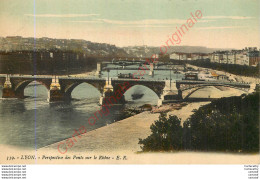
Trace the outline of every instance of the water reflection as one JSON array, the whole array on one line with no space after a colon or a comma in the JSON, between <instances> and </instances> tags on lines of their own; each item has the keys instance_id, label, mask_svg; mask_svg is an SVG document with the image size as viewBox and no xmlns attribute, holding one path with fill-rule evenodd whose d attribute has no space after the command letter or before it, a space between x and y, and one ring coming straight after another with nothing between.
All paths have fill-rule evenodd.
<instances>
[{"instance_id":1,"label":"water reflection","mask_svg":"<svg viewBox=\"0 0 260 179\"><path fill-rule=\"evenodd\" d=\"M116 105L109 110L109 115L100 116L98 121L92 127L88 123L88 118L94 115L95 112L100 109L99 101L100 93L96 88L88 84L84 83L75 88L72 93L72 100L68 102L47 103L47 91L46 87L38 84L35 86L30 84L25 89L25 99L0 99L0 143L5 144L28 148L39 148L67 138L72 136L74 129L78 129L82 125L86 126L88 132L89 131L110 124L116 121L120 120L121 114L125 107L129 107L138 105L142 105L142 103L156 103L156 94L148 88L141 86L138 87L144 94L143 98L138 101L131 100L131 95L135 90L136 86L133 87L125 93L126 98L130 102L125 105ZM2 88L0 88L0 93L2 93Z\"/></svg>"},{"instance_id":2,"label":"water reflection","mask_svg":"<svg viewBox=\"0 0 260 179\"><path fill-rule=\"evenodd\" d=\"M146 103L153 104L151 105L156 105L159 99L156 93L152 90L147 87L140 85L135 85L125 92L125 98L127 102L126 106L127 105L142 105ZM133 99L132 95L137 93L138 94L143 94L143 96L141 98L137 99Z\"/></svg>"}]
</instances>

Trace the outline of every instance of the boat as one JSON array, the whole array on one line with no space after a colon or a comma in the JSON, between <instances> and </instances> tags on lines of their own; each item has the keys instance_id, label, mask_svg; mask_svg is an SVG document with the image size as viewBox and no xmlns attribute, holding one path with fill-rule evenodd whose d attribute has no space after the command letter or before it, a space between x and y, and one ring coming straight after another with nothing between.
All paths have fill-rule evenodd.
<instances>
[{"instance_id":1,"label":"boat","mask_svg":"<svg viewBox=\"0 0 260 179\"><path fill-rule=\"evenodd\" d=\"M152 105L150 104L145 104L139 107L141 110L142 111L151 111L152 109Z\"/></svg>"},{"instance_id":2,"label":"boat","mask_svg":"<svg viewBox=\"0 0 260 179\"><path fill-rule=\"evenodd\" d=\"M198 80L198 74L196 73L185 73L185 78L184 76L183 80Z\"/></svg>"},{"instance_id":3,"label":"boat","mask_svg":"<svg viewBox=\"0 0 260 179\"><path fill-rule=\"evenodd\" d=\"M142 98L144 94L140 93L135 93L131 95L133 100L136 100Z\"/></svg>"},{"instance_id":4,"label":"boat","mask_svg":"<svg viewBox=\"0 0 260 179\"><path fill-rule=\"evenodd\" d=\"M137 77L133 77L135 76L131 73L125 74L120 74L122 73L118 74L118 78L122 78L133 79L140 79Z\"/></svg>"}]
</instances>

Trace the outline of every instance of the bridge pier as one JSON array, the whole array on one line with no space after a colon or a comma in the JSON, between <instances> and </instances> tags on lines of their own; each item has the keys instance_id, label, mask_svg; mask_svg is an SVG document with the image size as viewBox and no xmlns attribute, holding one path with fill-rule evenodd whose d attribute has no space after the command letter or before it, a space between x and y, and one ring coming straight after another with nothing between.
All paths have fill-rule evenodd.
<instances>
[{"instance_id":1,"label":"bridge pier","mask_svg":"<svg viewBox=\"0 0 260 179\"><path fill-rule=\"evenodd\" d=\"M181 100L183 100L182 92L179 88L178 90L178 98Z\"/></svg>"},{"instance_id":2,"label":"bridge pier","mask_svg":"<svg viewBox=\"0 0 260 179\"><path fill-rule=\"evenodd\" d=\"M2 98L17 98L16 93L15 95L15 90L13 89L12 84L10 80L10 77L7 73L6 78L4 84L4 86L2 90Z\"/></svg>"},{"instance_id":3,"label":"bridge pier","mask_svg":"<svg viewBox=\"0 0 260 179\"><path fill-rule=\"evenodd\" d=\"M176 82L172 82L171 80L167 80L165 84L165 89L164 87L163 92L158 101L157 105L159 106L163 105L162 104L175 102L183 100L182 99L182 94L179 92L181 92L177 87L177 86Z\"/></svg>"},{"instance_id":4,"label":"bridge pier","mask_svg":"<svg viewBox=\"0 0 260 179\"><path fill-rule=\"evenodd\" d=\"M61 89L59 82L59 79L55 76L56 77L52 78L52 82L50 86L50 90L48 92L48 102L63 101L65 98L65 94Z\"/></svg>"},{"instance_id":5,"label":"bridge pier","mask_svg":"<svg viewBox=\"0 0 260 179\"><path fill-rule=\"evenodd\" d=\"M251 83L250 86L249 91L248 89L248 93L253 93L254 92L256 88L256 84L255 83Z\"/></svg>"},{"instance_id":6,"label":"bridge pier","mask_svg":"<svg viewBox=\"0 0 260 179\"><path fill-rule=\"evenodd\" d=\"M102 63L98 62L97 64L97 68L96 75L100 77L101 77L102 65Z\"/></svg>"},{"instance_id":7,"label":"bridge pier","mask_svg":"<svg viewBox=\"0 0 260 179\"><path fill-rule=\"evenodd\" d=\"M150 63L150 69L149 76L152 76L153 78L154 74L154 63Z\"/></svg>"},{"instance_id":8,"label":"bridge pier","mask_svg":"<svg viewBox=\"0 0 260 179\"><path fill-rule=\"evenodd\" d=\"M106 84L104 88L104 90L101 97L100 98L100 105L102 105L106 103L111 97L112 99L113 93L113 87L110 83L109 85L109 81L107 79Z\"/></svg>"},{"instance_id":9,"label":"bridge pier","mask_svg":"<svg viewBox=\"0 0 260 179\"><path fill-rule=\"evenodd\" d=\"M17 97L14 90L11 88L3 88L2 93L2 98L17 98Z\"/></svg>"},{"instance_id":10,"label":"bridge pier","mask_svg":"<svg viewBox=\"0 0 260 179\"><path fill-rule=\"evenodd\" d=\"M109 105L110 103L110 105L117 104L124 104L125 102L125 98L123 92L124 94L123 90L119 89L114 89L114 88L111 84L110 85L108 81L106 81L106 84L104 88L104 91L101 97L100 98L100 105L104 105L105 104Z\"/></svg>"}]
</instances>

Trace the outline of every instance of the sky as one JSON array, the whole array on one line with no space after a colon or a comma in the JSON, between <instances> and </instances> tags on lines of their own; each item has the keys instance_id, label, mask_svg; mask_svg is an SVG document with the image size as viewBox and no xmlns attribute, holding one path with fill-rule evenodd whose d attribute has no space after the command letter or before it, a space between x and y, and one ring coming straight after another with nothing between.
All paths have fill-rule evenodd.
<instances>
[{"instance_id":1,"label":"sky","mask_svg":"<svg viewBox=\"0 0 260 179\"><path fill-rule=\"evenodd\" d=\"M187 23L187 19L191 18L191 12L194 16L197 10L202 11L202 18L198 20L182 37L180 43L175 45L205 46L212 48L235 48L240 49L246 47L260 47L260 17L260 0L157 0L0 0L0 36L15 36L34 37L38 38L42 37L76 39L84 39L94 42L115 44L117 46L130 46L139 45L158 46L165 45L165 43L180 26Z\"/></svg>"}]
</instances>

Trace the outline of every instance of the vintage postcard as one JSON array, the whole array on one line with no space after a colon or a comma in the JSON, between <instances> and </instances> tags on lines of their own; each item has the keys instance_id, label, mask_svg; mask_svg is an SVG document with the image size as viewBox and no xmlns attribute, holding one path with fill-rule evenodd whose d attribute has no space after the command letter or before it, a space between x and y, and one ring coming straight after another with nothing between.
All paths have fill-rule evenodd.
<instances>
[{"instance_id":1,"label":"vintage postcard","mask_svg":"<svg viewBox=\"0 0 260 179\"><path fill-rule=\"evenodd\" d=\"M260 5L258 0L141 0L7 0L0 0L0 155L0 164L260 164L259 147L259 78L260 58L259 11Z\"/></svg>"}]
</instances>

